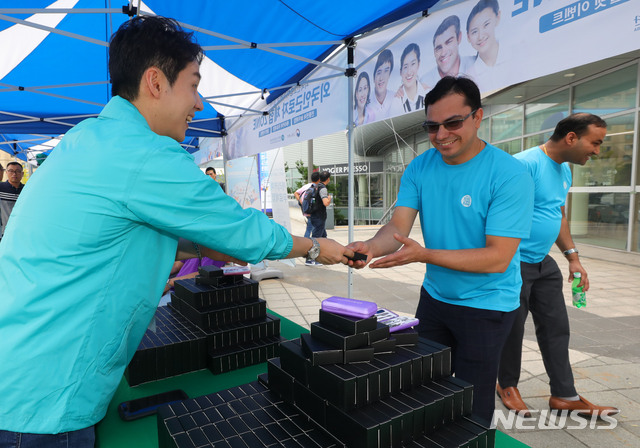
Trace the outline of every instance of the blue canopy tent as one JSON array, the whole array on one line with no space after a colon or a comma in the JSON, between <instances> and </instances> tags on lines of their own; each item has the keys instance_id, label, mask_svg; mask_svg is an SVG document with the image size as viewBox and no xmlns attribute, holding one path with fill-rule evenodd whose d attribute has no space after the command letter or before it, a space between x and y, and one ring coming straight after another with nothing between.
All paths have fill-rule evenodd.
<instances>
[{"instance_id":1,"label":"blue canopy tent","mask_svg":"<svg viewBox=\"0 0 640 448\"><path fill-rule=\"evenodd\" d=\"M238 2L211 2L195 0L187 3L164 0L132 1L114 0L24 0L18 5L14 1L0 0L0 134L29 134L60 135L85 118L97 115L111 96L107 65L109 36L133 14L155 14L175 18L186 28L194 31L197 41L204 47L207 60L215 66L216 79L205 79L200 92L206 100L205 108L191 125L188 136L211 137L224 135L224 117L246 110L256 96L267 96L272 101L306 75L347 38L425 10L438 0L408 0L392 2L385 0L318 2L305 1L289 4L280 0L253 0ZM210 85L223 86L224 90L210 89ZM219 93L213 96L209 90Z\"/></svg>"},{"instance_id":2,"label":"blue canopy tent","mask_svg":"<svg viewBox=\"0 0 640 448\"><path fill-rule=\"evenodd\" d=\"M268 104L303 81L317 67L331 68L339 76L348 76L348 89L345 104L350 116L342 129L350 127L353 104L353 39L402 19L419 21L438 0L382 0L330 1L250 0L229 2L152 0L21 0L18 7L15 1L0 0L0 134L27 134L60 135L85 118L96 116L111 97L108 73L108 40L120 24L137 14L158 15L174 18L186 29L193 31L196 39L206 52L201 68L202 80L199 89L206 106L190 125L188 137L224 137L228 123L247 114L264 115L255 104ZM352 239L354 180L349 170L349 238ZM329 58L337 49L347 47L347 64L334 65ZM350 134L349 165L353 166L352 155L353 138ZM349 275L349 295L351 295L351 275ZM262 148L250 148L256 154Z\"/></svg>"}]
</instances>

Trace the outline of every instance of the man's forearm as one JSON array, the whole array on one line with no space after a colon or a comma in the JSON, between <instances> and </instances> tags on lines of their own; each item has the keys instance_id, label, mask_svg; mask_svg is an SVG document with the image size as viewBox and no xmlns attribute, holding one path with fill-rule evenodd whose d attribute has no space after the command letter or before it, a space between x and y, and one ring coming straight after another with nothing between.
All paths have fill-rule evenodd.
<instances>
[{"instance_id":1,"label":"man's forearm","mask_svg":"<svg viewBox=\"0 0 640 448\"><path fill-rule=\"evenodd\" d=\"M178 245L176 255L176 260L183 260L191 258L197 258L198 256L197 252L194 245L192 241L183 238L179 238Z\"/></svg>"},{"instance_id":2,"label":"man's forearm","mask_svg":"<svg viewBox=\"0 0 640 448\"><path fill-rule=\"evenodd\" d=\"M484 273L502 273L506 271L513 256L507 256L494 248L486 248L452 250L443 250L425 249L425 256L423 262L454 270L465 272Z\"/></svg>"}]
</instances>

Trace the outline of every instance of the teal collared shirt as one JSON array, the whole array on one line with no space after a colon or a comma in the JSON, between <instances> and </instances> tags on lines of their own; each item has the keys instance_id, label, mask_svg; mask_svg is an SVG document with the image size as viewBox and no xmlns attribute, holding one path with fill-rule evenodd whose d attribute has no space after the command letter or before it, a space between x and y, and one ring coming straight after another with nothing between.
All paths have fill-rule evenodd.
<instances>
[{"instance_id":1,"label":"teal collared shirt","mask_svg":"<svg viewBox=\"0 0 640 448\"><path fill-rule=\"evenodd\" d=\"M115 96L97 118L88 119L70 131L28 182L15 205L0 248L0 429L34 433L57 433L80 429L95 424L103 417L125 369L154 314L175 256L179 236L250 262L284 257L292 250L292 238L285 229L254 209L243 209L193 163L193 158L175 140L153 133L142 115L130 102Z\"/></svg>"}]
</instances>

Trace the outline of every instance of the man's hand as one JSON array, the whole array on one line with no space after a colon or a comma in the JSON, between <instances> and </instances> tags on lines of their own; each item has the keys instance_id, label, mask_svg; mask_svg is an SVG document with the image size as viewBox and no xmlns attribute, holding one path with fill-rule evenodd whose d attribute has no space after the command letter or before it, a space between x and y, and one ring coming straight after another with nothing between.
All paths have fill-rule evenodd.
<instances>
[{"instance_id":1,"label":"man's hand","mask_svg":"<svg viewBox=\"0 0 640 448\"><path fill-rule=\"evenodd\" d=\"M586 271L582 266L580 262L577 258L569 261L569 278L568 280L570 284L573 281L575 272L581 272L581 280L578 286L582 286L584 292L588 291L589 287L589 282L588 275Z\"/></svg>"},{"instance_id":2,"label":"man's hand","mask_svg":"<svg viewBox=\"0 0 640 448\"><path fill-rule=\"evenodd\" d=\"M367 260L358 260L356 261L352 260L348 260L348 265L356 269L362 269L371 261L372 257L370 253L370 247L366 242L358 241L357 242L353 242L346 246L346 247L354 252L358 252L367 256Z\"/></svg>"},{"instance_id":3,"label":"man's hand","mask_svg":"<svg viewBox=\"0 0 640 448\"><path fill-rule=\"evenodd\" d=\"M395 232L394 238L403 245L398 251L377 260L370 265L371 268L387 268L396 266L400 266L415 262L424 262L424 257L426 249L421 246L417 241L399 234Z\"/></svg>"},{"instance_id":4,"label":"man's hand","mask_svg":"<svg viewBox=\"0 0 640 448\"><path fill-rule=\"evenodd\" d=\"M320 245L320 254L316 260L323 264L330 265L340 263L347 265L349 261L347 257L353 257L353 250L346 248L334 240L326 238L317 238L317 240Z\"/></svg>"}]
</instances>

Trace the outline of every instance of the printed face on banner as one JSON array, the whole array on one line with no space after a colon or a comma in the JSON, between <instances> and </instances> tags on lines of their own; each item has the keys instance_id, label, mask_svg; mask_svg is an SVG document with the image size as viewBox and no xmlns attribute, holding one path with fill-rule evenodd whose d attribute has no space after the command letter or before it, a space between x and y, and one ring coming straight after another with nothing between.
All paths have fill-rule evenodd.
<instances>
[{"instance_id":1,"label":"printed face on banner","mask_svg":"<svg viewBox=\"0 0 640 448\"><path fill-rule=\"evenodd\" d=\"M496 15L492 8L486 8L472 18L468 27L468 38L469 42L478 53L479 57L486 61L487 57L493 52L498 52L498 43L495 32L500 19L500 12Z\"/></svg>"},{"instance_id":2,"label":"printed face on banner","mask_svg":"<svg viewBox=\"0 0 640 448\"><path fill-rule=\"evenodd\" d=\"M385 62L375 71L374 76L375 91L377 96L383 96L386 94L387 88L391 73L391 65L389 62Z\"/></svg>"},{"instance_id":3,"label":"printed face on banner","mask_svg":"<svg viewBox=\"0 0 640 448\"><path fill-rule=\"evenodd\" d=\"M458 74L460 63L459 46L461 38L461 33L456 34L455 26L452 25L434 39L434 56L441 76L455 76Z\"/></svg>"},{"instance_id":4,"label":"printed face on banner","mask_svg":"<svg viewBox=\"0 0 640 448\"><path fill-rule=\"evenodd\" d=\"M418 72L420 66L420 62L418 56L415 51L410 51L405 57L402 62L400 74L401 72L402 82L405 89L409 89L415 86L417 82L417 78Z\"/></svg>"},{"instance_id":5,"label":"printed face on banner","mask_svg":"<svg viewBox=\"0 0 640 448\"><path fill-rule=\"evenodd\" d=\"M358 84L356 88L356 94L355 94L357 102L357 108L360 110L364 110L365 106L369 101L369 96L370 90L369 81L368 77L363 76L359 80Z\"/></svg>"}]
</instances>

